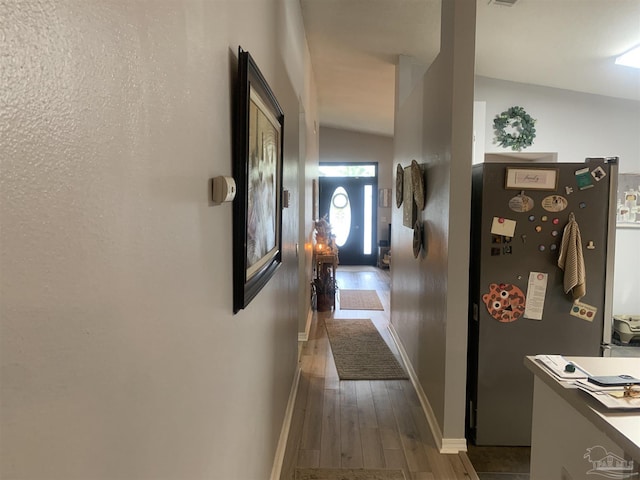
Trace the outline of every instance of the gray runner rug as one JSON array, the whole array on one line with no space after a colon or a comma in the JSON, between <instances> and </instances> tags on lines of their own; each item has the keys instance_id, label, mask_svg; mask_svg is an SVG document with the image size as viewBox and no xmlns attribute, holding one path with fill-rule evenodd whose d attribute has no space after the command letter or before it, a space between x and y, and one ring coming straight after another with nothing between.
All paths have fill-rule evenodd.
<instances>
[{"instance_id":1,"label":"gray runner rug","mask_svg":"<svg viewBox=\"0 0 640 480\"><path fill-rule=\"evenodd\" d=\"M341 380L379 380L406 379L408 376L370 319L326 319L325 324L338 374Z\"/></svg>"}]
</instances>

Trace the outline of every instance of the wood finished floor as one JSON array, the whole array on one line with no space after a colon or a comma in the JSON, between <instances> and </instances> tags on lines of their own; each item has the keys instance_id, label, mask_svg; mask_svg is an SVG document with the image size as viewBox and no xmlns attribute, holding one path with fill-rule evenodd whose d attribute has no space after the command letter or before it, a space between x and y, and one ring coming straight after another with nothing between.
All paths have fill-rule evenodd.
<instances>
[{"instance_id":1,"label":"wood finished floor","mask_svg":"<svg viewBox=\"0 0 640 480\"><path fill-rule=\"evenodd\" d=\"M409 380L377 381L339 381L324 324L326 318L370 318L394 353L400 358L388 329L389 302L389 272L372 267L355 267L339 266L336 277L340 289L373 289L377 291L385 311L341 310L337 295L335 312L315 313L309 334L309 338L302 348L300 359L301 375L280 480L295 480L295 468L335 468L402 469L407 480L454 480L478 478L465 455L445 455L438 452L415 390Z\"/></svg>"}]
</instances>

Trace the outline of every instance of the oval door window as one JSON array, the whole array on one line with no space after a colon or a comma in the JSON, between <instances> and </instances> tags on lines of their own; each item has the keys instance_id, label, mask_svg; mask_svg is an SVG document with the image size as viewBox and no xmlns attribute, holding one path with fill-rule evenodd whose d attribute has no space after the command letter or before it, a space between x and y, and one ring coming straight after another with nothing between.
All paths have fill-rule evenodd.
<instances>
[{"instance_id":1,"label":"oval door window","mask_svg":"<svg viewBox=\"0 0 640 480\"><path fill-rule=\"evenodd\" d=\"M348 194L344 188L340 186L335 189L331 198L329 213L329 222L331 225L332 230L335 235L335 242L338 247L342 247L348 239L351 227L351 208Z\"/></svg>"}]
</instances>

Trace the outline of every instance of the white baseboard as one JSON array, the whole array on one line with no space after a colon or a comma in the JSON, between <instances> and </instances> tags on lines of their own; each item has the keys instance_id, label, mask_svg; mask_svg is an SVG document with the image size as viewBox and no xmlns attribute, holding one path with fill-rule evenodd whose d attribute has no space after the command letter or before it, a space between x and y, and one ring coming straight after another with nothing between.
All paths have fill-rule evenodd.
<instances>
[{"instance_id":1,"label":"white baseboard","mask_svg":"<svg viewBox=\"0 0 640 480\"><path fill-rule=\"evenodd\" d=\"M311 323L313 318L313 309L309 308L304 332L298 332L298 341L300 342L304 342L308 341Z\"/></svg>"},{"instance_id":2,"label":"white baseboard","mask_svg":"<svg viewBox=\"0 0 640 480\"><path fill-rule=\"evenodd\" d=\"M445 454L456 454L467 451L467 442L465 438L442 438L442 444L440 448L440 453Z\"/></svg>"},{"instance_id":3,"label":"white baseboard","mask_svg":"<svg viewBox=\"0 0 640 480\"><path fill-rule=\"evenodd\" d=\"M301 373L301 369L297 366L296 370L291 388L280 435L276 449L270 480L280 480L281 473L290 429L292 421L293 413L296 400Z\"/></svg>"},{"instance_id":4,"label":"white baseboard","mask_svg":"<svg viewBox=\"0 0 640 480\"><path fill-rule=\"evenodd\" d=\"M417 375L410 362L408 356L396 331L390 322L388 328L400 354L411 381L415 389L426 417L437 447L440 453L445 454L455 454L467 451L467 443L465 438L444 438L436 417L428 399L418 380Z\"/></svg>"}]
</instances>

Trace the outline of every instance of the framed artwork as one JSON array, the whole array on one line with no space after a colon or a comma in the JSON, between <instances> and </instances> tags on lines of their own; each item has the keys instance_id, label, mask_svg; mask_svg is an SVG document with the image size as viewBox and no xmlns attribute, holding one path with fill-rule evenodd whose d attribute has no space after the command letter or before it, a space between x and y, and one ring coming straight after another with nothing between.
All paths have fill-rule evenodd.
<instances>
[{"instance_id":1,"label":"framed artwork","mask_svg":"<svg viewBox=\"0 0 640 480\"><path fill-rule=\"evenodd\" d=\"M382 208L389 208L391 204L391 193L392 193L391 189L385 188L381 188L383 189L379 189L379 191L378 206Z\"/></svg>"},{"instance_id":2,"label":"framed artwork","mask_svg":"<svg viewBox=\"0 0 640 480\"><path fill-rule=\"evenodd\" d=\"M556 190L558 179L558 168L522 168L506 167L505 184L505 189L530 190Z\"/></svg>"},{"instance_id":3,"label":"framed artwork","mask_svg":"<svg viewBox=\"0 0 640 480\"><path fill-rule=\"evenodd\" d=\"M318 186L318 179L312 179L312 218L315 222L319 217L319 207Z\"/></svg>"},{"instance_id":4,"label":"framed artwork","mask_svg":"<svg viewBox=\"0 0 640 480\"><path fill-rule=\"evenodd\" d=\"M284 114L276 98L250 54L239 48L237 85L233 135L234 141L233 173L237 186L237 192L233 207L233 308L234 314L246 307L272 277L282 261L281 233L282 229L282 187Z\"/></svg>"},{"instance_id":5,"label":"framed artwork","mask_svg":"<svg viewBox=\"0 0 640 480\"><path fill-rule=\"evenodd\" d=\"M617 228L640 228L640 173L618 173L617 202Z\"/></svg>"}]
</instances>

